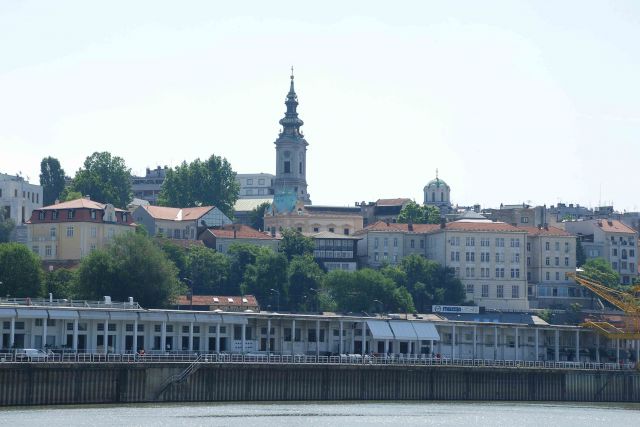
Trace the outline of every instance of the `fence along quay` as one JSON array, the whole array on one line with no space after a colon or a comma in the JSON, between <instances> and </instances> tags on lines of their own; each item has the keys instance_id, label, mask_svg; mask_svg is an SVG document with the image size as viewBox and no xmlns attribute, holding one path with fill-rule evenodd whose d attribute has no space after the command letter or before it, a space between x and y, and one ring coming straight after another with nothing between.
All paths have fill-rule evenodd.
<instances>
[{"instance_id":1,"label":"fence along quay","mask_svg":"<svg viewBox=\"0 0 640 427\"><path fill-rule=\"evenodd\" d=\"M143 310L135 304L75 306L53 306L31 300L31 305L0 302L3 339L0 357L0 405L174 401L348 399L557 400L639 402L640 379L634 369L638 348L637 342L608 341L583 328L539 323L499 323L450 321L433 315L402 319L373 316L347 316L334 314L222 313L168 310ZM30 359L11 348L45 348L49 355ZM143 357L133 349L145 349Z\"/></svg>"}]
</instances>

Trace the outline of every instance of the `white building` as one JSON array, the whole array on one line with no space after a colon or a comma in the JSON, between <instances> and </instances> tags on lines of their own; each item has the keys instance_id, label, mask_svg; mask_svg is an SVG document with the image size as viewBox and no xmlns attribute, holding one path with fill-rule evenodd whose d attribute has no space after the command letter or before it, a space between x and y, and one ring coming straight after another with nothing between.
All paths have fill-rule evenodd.
<instances>
[{"instance_id":1,"label":"white building","mask_svg":"<svg viewBox=\"0 0 640 427\"><path fill-rule=\"evenodd\" d=\"M26 243L26 227L22 225L30 218L33 210L42 207L43 193L43 188L39 185L28 183L23 177L4 174L0 172L0 207L3 211L3 216L12 220L16 226L16 240Z\"/></svg>"},{"instance_id":2,"label":"white building","mask_svg":"<svg viewBox=\"0 0 640 427\"><path fill-rule=\"evenodd\" d=\"M275 179L275 175L266 173L257 173L253 174L236 174L236 180L240 186L239 197L241 199L250 199L255 198L259 199L266 198L272 198L274 193L273 186L273 180Z\"/></svg>"}]
</instances>

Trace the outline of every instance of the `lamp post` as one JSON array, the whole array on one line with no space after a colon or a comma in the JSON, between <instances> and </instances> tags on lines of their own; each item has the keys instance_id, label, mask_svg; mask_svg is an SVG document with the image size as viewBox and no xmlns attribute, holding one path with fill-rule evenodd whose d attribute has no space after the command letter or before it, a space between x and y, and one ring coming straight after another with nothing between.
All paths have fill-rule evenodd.
<instances>
[{"instance_id":1,"label":"lamp post","mask_svg":"<svg viewBox=\"0 0 640 427\"><path fill-rule=\"evenodd\" d=\"M280 300L280 291L277 290L272 288L270 291L272 294L275 293L277 298L277 302L276 304L278 313L280 310L280 304L279 306Z\"/></svg>"},{"instance_id":2,"label":"lamp post","mask_svg":"<svg viewBox=\"0 0 640 427\"><path fill-rule=\"evenodd\" d=\"M380 306L380 313L381 315L384 310L384 306L383 302L377 299L374 299L373 302L379 304Z\"/></svg>"},{"instance_id":3,"label":"lamp post","mask_svg":"<svg viewBox=\"0 0 640 427\"><path fill-rule=\"evenodd\" d=\"M193 281L190 279L185 277L181 279L189 284L189 290L188 295L190 303L190 309L192 312L193 308Z\"/></svg>"},{"instance_id":4,"label":"lamp post","mask_svg":"<svg viewBox=\"0 0 640 427\"><path fill-rule=\"evenodd\" d=\"M315 296L313 300L313 307L315 307L315 312L318 312L319 310L318 304L319 290L314 288L309 288L309 290L315 294Z\"/></svg>"}]
</instances>

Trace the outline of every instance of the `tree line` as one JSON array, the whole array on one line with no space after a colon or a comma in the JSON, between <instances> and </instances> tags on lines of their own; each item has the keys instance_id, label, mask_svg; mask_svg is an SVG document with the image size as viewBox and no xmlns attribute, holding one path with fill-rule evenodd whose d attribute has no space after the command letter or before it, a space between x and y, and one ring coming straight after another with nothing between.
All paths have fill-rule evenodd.
<instances>
[{"instance_id":1,"label":"tree line","mask_svg":"<svg viewBox=\"0 0 640 427\"><path fill-rule=\"evenodd\" d=\"M144 232L129 233L116 237L106 248L94 251L82 260L76 269L60 268L51 272L42 272L40 259L23 245L12 243L0 244L0 295L15 297L36 297L51 294L56 298L97 300L108 294L113 300L124 301L131 296L145 308L159 308L171 306L179 295L192 291L196 294L217 295L255 295L264 310L300 312L319 311L362 312L429 312L431 304L459 304L464 302L465 296L462 284L454 275L453 270L418 256L407 257L397 266L388 265L378 270L366 268L355 271L325 271L312 256L313 241L294 230L284 230L280 248L277 252L265 247L241 243L232 245L226 255L202 246L181 247L169 239L148 237Z\"/></svg>"},{"instance_id":2,"label":"tree line","mask_svg":"<svg viewBox=\"0 0 640 427\"><path fill-rule=\"evenodd\" d=\"M51 157L42 158L40 169L40 184L43 188L43 206L54 204L55 200L66 201L88 195L94 200L104 203L109 203L124 210L133 198L131 187L131 170L126 164L124 159L107 152L95 152L86 158L81 168L77 171L72 179L68 178L58 159ZM239 185L236 181L236 173L226 159L213 154L205 160L197 159L189 163L185 162L167 171L159 197L159 204L165 206L188 207L212 205L217 207L229 217L233 217L233 207L238 197Z\"/></svg>"}]
</instances>

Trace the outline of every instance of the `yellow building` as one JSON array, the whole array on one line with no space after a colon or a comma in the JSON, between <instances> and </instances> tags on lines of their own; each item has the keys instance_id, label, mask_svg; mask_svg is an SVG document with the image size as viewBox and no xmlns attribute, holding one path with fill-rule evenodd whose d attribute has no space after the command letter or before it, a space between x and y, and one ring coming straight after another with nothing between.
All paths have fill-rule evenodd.
<instances>
[{"instance_id":1,"label":"yellow building","mask_svg":"<svg viewBox=\"0 0 640 427\"><path fill-rule=\"evenodd\" d=\"M102 248L115 236L135 229L132 216L126 211L114 208L112 204L104 204L84 198L73 200L33 210L30 220L26 223L28 230L28 245L32 251L41 257L43 261L70 261L79 260L94 250Z\"/></svg>"}]
</instances>

